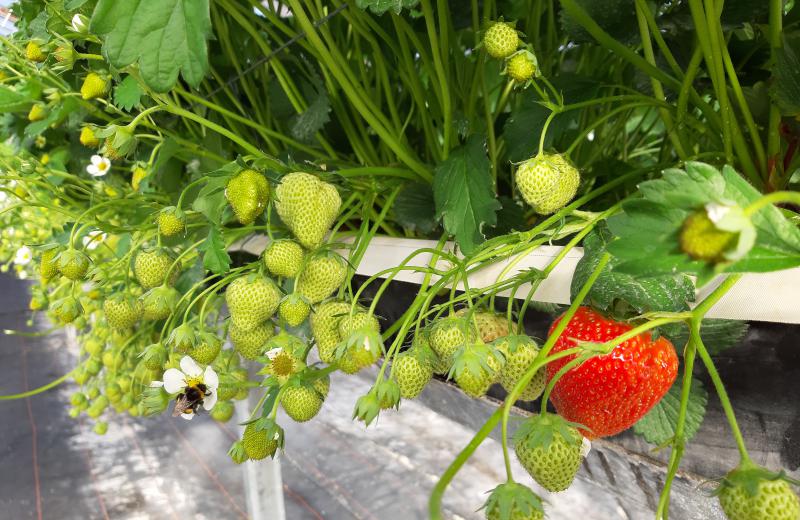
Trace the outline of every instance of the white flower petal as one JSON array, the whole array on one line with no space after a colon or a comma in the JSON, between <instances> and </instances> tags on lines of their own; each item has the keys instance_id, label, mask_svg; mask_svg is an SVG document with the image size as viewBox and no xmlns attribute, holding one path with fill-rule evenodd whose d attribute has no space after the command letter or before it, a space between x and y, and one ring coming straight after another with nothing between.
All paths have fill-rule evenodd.
<instances>
[{"instance_id":1,"label":"white flower petal","mask_svg":"<svg viewBox=\"0 0 800 520\"><path fill-rule=\"evenodd\" d=\"M203 381L207 388L211 390L215 390L219 385L219 380L218 376L211 366L207 366L204 373Z\"/></svg>"},{"instance_id":2,"label":"white flower petal","mask_svg":"<svg viewBox=\"0 0 800 520\"><path fill-rule=\"evenodd\" d=\"M182 412L181 417L186 420L191 420L193 419L195 414L193 413L183 413Z\"/></svg>"},{"instance_id":3,"label":"white flower petal","mask_svg":"<svg viewBox=\"0 0 800 520\"><path fill-rule=\"evenodd\" d=\"M591 442L586 438L584 437L582 441L581 452L581 456L585 458L590 453L592 446Z\"/></svg>"},{"instance_id":4,"label":"white flower petal","mask_svg":"<svg viewBox=\"0 0 800 520\"><path fill-rule=\"evenodd\" d=\"M216 403L218 398L216 391L211 391L209 395L204 398L203 404L203 408L208 411L212 409Z\"/></svg>"},{"instance_id":5,"label":"white flower petal","mask_svg":"<svg viewBox=\"0 0 800 520\"><path fill-rule=\"evenodd\" d=\"M187 385L185 375L181 371L174 368L170 368L164 372L164 376L163 387L168 393L173 394L181 392Z\"/></svg>"},{"instance_id":6,"label":"white flower petal","mask_svg":"<svg viewBox=\"0 0 800 520\"><path fill-rule=\"evenodd\" d=\"M195 360L188 356L184 356L180 361L180 365L181 369L186 376L190 378L195 378L201 376L203 373L203 371L199 365L195 361Z\"/></svg>"},{"instance_id":7,"label":"white flower petal","mask_svg":"<svg viewBox=\"0 0 800 520\"><path fill-rule=\"evenodd\" d=\"M271 360L273 360L282 350L282 348L277 347L279 348L274 348L268 351L267 351L265 355Z\"/></svg>"},{"instance_id":8,"label":"white flower petal","mask_svg":"<svg viewBox=\"0 0 800 520\"><path fill-rule=\"evenodd\" d=\"M91 164L86 167L87 174L88 173L93 176L97 176L98 174L98 167L93 164Z\"/></svg>"},{"instance_id":9,"label":"white flower petal","mask_svg":"<svg viewBox=\"0 0 800 520\"><path fill-rule=\"evenodd\" d=\"M97 166L103 162L103 157L95 154L96 155L92 155L90 161L92 165Z\"/></svg>"}]
</instances>

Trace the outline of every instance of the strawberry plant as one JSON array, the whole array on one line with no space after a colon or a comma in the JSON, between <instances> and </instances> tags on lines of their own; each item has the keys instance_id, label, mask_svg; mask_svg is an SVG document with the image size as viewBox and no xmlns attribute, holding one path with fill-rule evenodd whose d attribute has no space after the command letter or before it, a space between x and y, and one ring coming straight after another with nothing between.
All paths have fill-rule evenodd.
<instances>
[{"instance_id":1,"label":"strawberry plant","mask_svg":"<svg viewBox=\"0 0 800 520\"><path fill-rule=\"evenodd\" d=\"M436 376L478 399L498 382L505 400L438 480L430 498L430 517L442 518L441 499L449 483L483 440L499 425L507 479L492 490L483 510L490 519L543 518L549 505L512 474L511 452L542 487L556 492L571 486L591 440L632 430L670 455L654 518L668 519L672 485L687 444L699 432L710 392L719 398L742 461L717 481L720 508L730 519L797 518L796 483L781 470L753 463L713 355L738 343L747 325L737 321L705 319L709 311L744 275L800 267L800 126L800 35L794 2L594 0L371 0L341 1L171 0L22 1L13 6L18 31L0 39L0 266L32 281L30 310L77 331L80 353L70 373L37 390L0 399L30 396L69 380L77 385L68 413L91 418L99 435L114 427L114 414L138 416L233 418L233 401L258 397L228 455L237 463L274 456L287 442L277 416L280 407L296 422L308 422L324 410L333 374L378 373L368 393L352 397L355 418L368 425L421 393ZM535 341L523 327L538 288L576 246L584 249L571 284L571 305L557 313L547 337ZM375 275L356 277L377 236L432 240ZM382 319L386 290L399 275L418 275L418 292L396 320ZM548 243L562 246L554 260L543 269L515 270L520 260ZM538 400L539 412L519 426L509 449L509 417L516 402ZM259 256L242 255L240 246L258 237L266 243ZM491 268L500 274L490 283L472 283Z\"/></svg>"}]
</instances>

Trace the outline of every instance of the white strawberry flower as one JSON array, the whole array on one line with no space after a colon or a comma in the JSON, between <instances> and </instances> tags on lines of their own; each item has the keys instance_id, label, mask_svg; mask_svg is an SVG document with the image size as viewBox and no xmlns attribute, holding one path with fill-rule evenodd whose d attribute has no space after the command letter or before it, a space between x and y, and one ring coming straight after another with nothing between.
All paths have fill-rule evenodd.
<instances>
[{"instance_id":1,"label":"white strawberry flower","mask_svg":"<svg viewBox=\"0 0 800 520\"><path fill-rule=\"evenodd\" d=\"M102 243L107 239L107 234L101 231L97 230L93 230L83 237L82 241L85 249L90 251L94 250Z\"/></svg>"},{"instance_id":2,"label":"white strawberry flower","mask_svg":"<svg viewBox=\"0 0 800 520\"><path fill-rule=\"evenodd\" d=\"M111 165L111 161L107 158L99 155L93 155L91 158L91 163L86 167L86 171L91 175L95 177L101 177L106 175L110 169Z\"/></svg>"},{"instance_id":3,"label":"white strawberry flower","mask_svg":"<svg viewBox=\"0 0 800 520\"><path fill-rule=\"evenodd\" d=\"M88 18L81 14L75 14L71 21L71 27L74 32L82 34L87 32L88 24Z\"/></svg>"},{"instance_id":4,"label":"white strawberry flower","mask_svg":"<svg viewBox=\"0 0 800 520\"><path fill-rule=\"evenodd\" d=\"M22 246L16 251L14 259L14 263L17 265L22 266L29 264L33 258L32 250L26 246Z\"/></svg>"},{"instance_id":5,"label":"white strawberry flower","mask_svg":"<svg viewBox=\"0 0 800 520\"><path fill-rule=\"evenodd\" d=\"M172 368L166 370L163 375L164 381L152 381L150 387L162 387L168 394L182 394L187 388L202 385L206 388L202 404L203 408L208 411L212 409L216 403L218 397L217 392L219 381L217 373L209 365L203 370L190 356L184 356L180 362L180 369ZM181 417L190 420L194 417L194 413L182 413Z\"/></svg>"}]
</instances>

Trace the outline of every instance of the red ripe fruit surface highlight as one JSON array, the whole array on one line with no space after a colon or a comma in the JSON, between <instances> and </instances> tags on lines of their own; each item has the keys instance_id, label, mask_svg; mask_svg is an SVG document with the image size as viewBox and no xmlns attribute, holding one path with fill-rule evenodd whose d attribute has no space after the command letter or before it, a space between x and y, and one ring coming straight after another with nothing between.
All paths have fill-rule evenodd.
<instances>
[{"instance_id":1,"label":"red ripe fruit surface highlight","mask_svg":"<svg viewBox=\"0 0 800 520\"><path fill-rule=\"evenodd\" d=\"M662 336L655 340L647 331L616 346L609 354L594 357L565 373L556 384L551 394L551 401L560 415L569 421L581 424L588 429L580 432L589 439L614 435L628 429L649 411L669 390L677 377L678 359L673 344ZM580 307L555 344L551 354L575 347L578 342L603 343L614 339L633 329L631 325L612 320L588 307ZM552 379L562 367L576 356L570 356L555 361L547 365L548 381ZM551 334L562 318L557 318L550 330Z\"/></svg>"}]
</instances>

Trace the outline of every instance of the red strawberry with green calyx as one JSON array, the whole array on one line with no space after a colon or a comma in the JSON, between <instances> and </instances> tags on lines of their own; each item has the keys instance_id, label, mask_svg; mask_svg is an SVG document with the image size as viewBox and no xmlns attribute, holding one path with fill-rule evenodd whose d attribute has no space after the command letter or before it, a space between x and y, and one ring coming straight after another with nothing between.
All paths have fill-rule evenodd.
<instances>
[{"instance_id":1,"label":"red strawberry with green calyx","mask_svg":"<svg viewBox=\"0 0 800 520\"><path fill-rule=\"evenodd\" d=\"M559 414L569 421L583 425L582 434L590 439L614 435L628 429L649 411L668 391L676 379L678 367L678 359L673 345L663 336L654 340L648 331L617 345L609 354L593 357L565 373L555 385L551 394L551 400ZM631 330L631 325L612 320L588 307L580 307L568 324L553 347L551 354L575 347L580 342L602 343L610 341ZM572 355L547 364L547 376L550 381L563 366L576 357ZM550 332L559 324L560 318L554 322Z\"/></svg>"}]
</instances>

